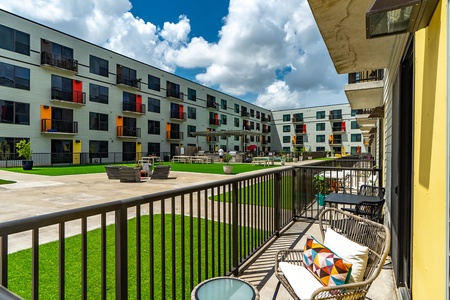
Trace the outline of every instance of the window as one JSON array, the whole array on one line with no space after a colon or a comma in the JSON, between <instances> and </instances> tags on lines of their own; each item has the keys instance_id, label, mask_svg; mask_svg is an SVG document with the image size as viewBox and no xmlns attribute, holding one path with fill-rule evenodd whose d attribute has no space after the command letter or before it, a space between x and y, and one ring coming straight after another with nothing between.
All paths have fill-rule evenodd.
<instances>
[{"instance_id":1,"label":"window","mask_svg":"<svg viewBox=\"0 0 450 300\"><path fill-rule=\"evenodd\" d=\"M240 112L240 108L239 104L234 104L234 111L235 113L239 113Z\"/></svg>"},{"instance_id":2,"label":"window","mask_svg":"<svg viewBox=\"0 0 450 300\"><path fill-rule=\"evenodd\" d=\"M283 143L290 143L290 136L283 136Z\"/></svg>"},{"instance_id":3,"label":"window","mask_svg":"<svg viewBox=\"0 0 450 300\"><path fill-rule=\"evenodd\" d=\"M72 79L62 77L54 75L53 74L51 78L52 90L52 99L57 99L69 101L72 101L71 96L72 91L73 87L73 83Z\"/></svg>"},{"instance_id":4,"label":"window","mask_svg":"<svg viewBox=\"0 0 450 300\"><path fill-rule=\"evenodd\" d=\"M330 119L342 119L342 110L338 109L340 110L334 110L330 111Z\"/></svg>"},{"instance_id":5,"label":"window","mask_svg":"<svg viewBox=\"0 0 450 300\"><path fill-rule=\"evenodd\" d=\"M196 90L189 88L188 89L188 100L195 101L196 101Z\"/></svg>"},{"instance_id":6,"label":"window","mask_svg":"<svg viewBox=\"0 0 450 300\"><path fill-rule=\"evenodd\" d=\"M351 129L359 129L360 128L357 122L358 121L351 121Z\"/></svg>"},{"instance_id":7,"label":"window","mask_svg":"<svg viewBox=\"0 0 450 300\"><path fill-rule=\"evenodd\" d=\"M316 135L316 141L317 143L321 143L325 142L325 135Z\"/></svg>"},{"instance_id":8,"label":"window","mask_svg":"<svg viewBox=\"0 0 450 300\"><path fill-rule=\"evenodd\" d=\"M356 116L358 111L359 110L351 110L351 116Z\"/></svg>"},{"instance_id":9,"label":"window","mask_svg":"<svg viewBox=\"0 0 450 300\"><path fill-rule=\"evenodd\" d=\"M250 123L250 129L253 130L254 130L255 126L254 122L252 120Z\"/></svg>"},{"instance_id":10,"label":"window","mask_svg":"<svg viewBox=\"0 0 450 300\"><path fill-rule=\"evenodd\" d=\"M259 119L260 119L260 115L261 117L260 112L261 111L256 111L256 118Z\"/></svg>"},{"instance_id":11,"label":"window","mask_svg":"<svg viewBox=\"0 0 450 300\"><path fill-rule=\"evenodd\" d=\"M117 84L122 84L136 88L140 88L140 78L138 81L137 76L137 71L133 69L117 64Z\"/></svg>"},{"instance_id":12,"label":"window","mask_svg":"<svg viewBox=\"0 0 450 300\"><path fill-rule=\"evenodd\" d=\"M0 26L0 48L15 52L26 55L30 55L30 35L24 32L20 31L1 25Z\"/></svg>"},{"instance_id":13,"label":"window","mask_svg":"<svg viewBox=\"0 0 450 300\"><path fill-rule=\"evenodd\" d=\"M325 147L316 147L316 151L318 152L325 151Z\"/></svg>"},{"instance_id":14,"label":"window","mask_svg":"<svg viewBox=\"0 0 450 300\"><path fill-rule=\"evenodd\" d=\"M89 143L89 158L108 158L108 141L102 141L90 140Z\"/></svg>"},{"instance_id":15,"label":"window","mask_svg":"<svg viewBox=\"0 0 450 300\"><path fill-rule=\"evenodd\" d=\"M148 88L152 90L159 91L160 91L160 79L161 78L157 77L151 75L148 75Z\"/></svg>"},{"instance_id":16,"label":"window","mask_svg":"<svg viewBox=\"0 0 450 300\"><path fill-rule=\"evenodd\" d=\"M160 121L148 120L148 134L160 135Z\"/></svg>"},{"instance_id":17,"label":"window","mask_svg":"<svg viewBox=\"0 0 450 300\"><path fill-rule=\"evenodd\" d=\"M221 125L226 125L227 123L227 116L225 115L221 115Z\"/></svg>"},{"instance_id":18,"label":"window","mask_svg":"<svg viewBox=\"0 0 450 300\"><path fill-rule=\"evenodd\" d=\"M297 122L303 122L303 113L297 113L293 115L293 117L296 123Z\"/></svg>"},{"instance_id":19,"label":"window","mask_svg":"<svg viewBox=\"0 0 450 300\"><path fill-rule=\"evenodd\" d=\"M351 154L353 155L358 154L358 147L351 147Z\"/></svg>"},{"instance_id":20,"label":"window","mask_svg":"<svg viewBox=\"0 0 450 300\"><path fill-rule=\"evenodd\" d=\"M158 143L148 143L148 154L159 156L160 154L160 144Z\"/></svg>"},{"instance_id":21,"label":"window","mask_svg":"<svg viewBox=\"0 0 450 300\"><path fill-rule=\"evenodd\" d=\"M89 129L91 130L95 130L108 131L108 115L106 114L97 113L93 112L90 112L89 117Z\"/></svg>"},{"instance_id":22,"label":"window","mask_svg":"<svg viewBox=\"0 0 450 300\"><path fill-rule=\"evenodd\" d=\"M325 111L317 111L316 114L316 119L325 119Z\"/></svg>"},{"instance_id":23,"label":"window","mask_svg":"<svg viewBox=\"0 0 450 300\"><path fill-rule=\"evenodd\" d=\"M108 104L109 95L109 91L108 87L101 86L94 84L91 83L89 87L90 99L91 102L96 102L101 103Z\"/></svg>"},{"instance_id":24,"label":"window","mask_svg":"<svg viewBox=\"0 0 450 300\"><path fill-rule=\"evenodd\" d=\"M197 137L191 133L196 132L196 126L188 125L187 128L187 133L188 137Z\"/></svg>"},{"instance_id":25,"label":"window","mask_svg":"<svg viewBox=\"0 0 450 300\"><path fill-rule=\"evenodd\" d=\"M250 109L250 117L254 117L255 116L255 112L254 109Z\"/></svg>"},{"instance_id":26,"label":"window","mask_svg":"<svg viewBox=\"0 0 450 300\"><path fill-rule=\"evenodd\" d=\"M183 100L182 99L182 93L180 93L180 85L175 83L168 81L166 83L166 96L175 98Z\"/></svg>"},{"instance_id":27,"label":"window","mask_svg":"<svg viewBox=\"0 0 450 300\"><path fill-rule=\"evenodd\" d=\"M291 119L291 118L290 114L287 114L283 115L283 121L286 122L290 121Z\"/></svg>"},{"instance_id":28,"label":"window","mask_svg":"<svg viewBox=\"0 0 450 300\"><path fill-rule=\"evenodd\" d=\"M222 109L226 110L227 108L227 100L221 99L221 109Z\"/></svg>"},{"instance_id":29,"label":"window","mask_svg":"<svg viewBox=\"0 0 450 300\"><path fill-rule=\"evenodd\" d=\"M351 134L351 142L361 142L361 134Z\"/></svg>"},{"instance_id":30,"label":"window","mask_svg":"<svg viewBox=\"0 0 450 300\"><path fill-rule=\"evenodd\" d=\"M290 125L284 125L283 128L283 132L290 132L291 130Z\"/></svg>"},{"instance_id":31,"label":"window","mask_svg":"<svg viewBox=\"0 0 450 300\"><path fill-rule=\"evenodd\" d=\"M149 97L148 100L148 111L151 112L160 113L160 100L158 99L153 98Z\"/></svg>"},{"instance_id":32,"label":"window","mask_svg":"<svg viewBox=\"0 0 450 300\"><path fill-rule=\"evenodd\" d=\"M196 119L196 108L194 107L188 107L188 118L191 119Z\"/></svg>"},{"instance_id":33,"label":"window","mask_svg":"<svg viewBox=\"0 0 450 300\"><path fill-rule=\"evenodd\" d=\"M316 131L324 131L325 129L325 123L317 123L316 126Z\"/></svg>"},{"instance_id":34,"label":"window","mask_svg":"<svg viewBox=\"0 0 450 300\"><path fill-rule=\"evenodd\" d=\"M5 63L0 63L0 86L4 86L9 87L26 90L30 90L30 69L20 67Z\"/></svg>"},{"instance_id":35,"label":"window","mask_svg":"<svg viewBox=\"0 0 450 300\"><path fill-rule=\"evenodd\" d=\"M256 130L259 131L260 129L260 123L256 123Z\"/></svg>"},{"instance_id":36,"label":"window","mask_svg":"<svg viewBox=\"0 0 450 300\"><path fill-rule=\"evenodd\" d=\"M107 60L91 55L90 56L90 73L96 74L101 76L108 77L109 75L109 63Z\"/></svg>"},{"instance_id":37,"label":"window","mask_svg":"<svg viewBox=\"0 0 450 300\"><path fill-rule=\"evenodd\" d=\"M23 125L30 125L30 105L27 103L23 103L4 100L0 100L0 123L20 124Z\"/></svg>"},{"instance_id":38,"label":"window","mask_svg":"<svg viewBox=\"0 0 450 300\"><path fill-rule=\"evenodd\" d=\"M284 147L282 148L284 152L290 152L291 150L291 148L289 147Z\"/></svg>"},{"instance_id":39,"label":"window","mask_svg":"<svg viewBox=\"0 0 450 300\"><path fill-rule=\"evenodd\" d=\"M236 127L240 127L240 119L238 118L234 118L234 126Z\"/></svg>"}]
</instances>

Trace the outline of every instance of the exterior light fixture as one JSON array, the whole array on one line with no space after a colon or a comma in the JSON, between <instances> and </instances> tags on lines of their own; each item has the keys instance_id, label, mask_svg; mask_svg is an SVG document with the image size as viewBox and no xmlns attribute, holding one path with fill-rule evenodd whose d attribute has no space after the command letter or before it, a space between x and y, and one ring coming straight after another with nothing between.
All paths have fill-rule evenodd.
<instances>
[{"instance_id":1,"label":"exterior light fixture","mask_svg":"<svg viewBox=\"0 0 450 300\"><path fill-rule=\"evenodd\" d=\"M405 33L410 32L414 32L429 25L430 20L438 3L438 0L375 0L371 8L366 14L366 36L368 39L372 38Z\"/></svg>"}]
</instances>

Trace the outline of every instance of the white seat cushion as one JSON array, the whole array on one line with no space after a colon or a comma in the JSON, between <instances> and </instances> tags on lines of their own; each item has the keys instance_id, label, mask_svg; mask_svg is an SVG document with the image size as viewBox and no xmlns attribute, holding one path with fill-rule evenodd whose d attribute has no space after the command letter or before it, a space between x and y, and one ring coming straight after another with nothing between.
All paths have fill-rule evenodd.
<instances>
[{"instance_id":1,"label":"white seat cushion","mask_svg":"<svg viewBox=\"0 0 450 300\"><path fill-rule=\"evenodd\" d=\"M323 287L319 280L309 271L305 267L301 266L294 265L286 262L280 262L279 266L284 275L294 290L296 294L300 299L305 300L311 299L311 296L316 289Z\"/></svg>"},{"instance_id":2,"label":"white seat cushion","mask_svg":"<svg viewBox=\"0 0 450 300\"><path fill-rule=\"evenodd\" d=\"M365 270L367 265L369 249L365 246L362 246L335 232L333 229L327 228L325 235L324 241L324 245L346 261L352 264L351 276L349 282L359 282L363 281L364 277Z\"/></svg>"}]
</instances>

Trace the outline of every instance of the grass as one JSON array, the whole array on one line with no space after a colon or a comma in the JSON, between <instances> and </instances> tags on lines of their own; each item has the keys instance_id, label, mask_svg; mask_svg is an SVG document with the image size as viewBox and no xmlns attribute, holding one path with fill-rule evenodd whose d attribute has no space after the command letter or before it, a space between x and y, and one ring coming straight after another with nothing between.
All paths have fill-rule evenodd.
<instances>
[{"instance_id":1,"label":"grass","mask_svg":"<svg viewBox=\"0 0 450 300\"><path fill-rule=\"evenodd\" d=\"M15 182L17 181L13 181L0 179L0 185L7 184L17 183Z\"/></svg>"},{"instance_id":2,"label":"grass","mask_svg":"<svg viewBox=\"0 0 450 300\"><path fill-rule=\"evenodd\" d=\"M191 292L190 279L190 264L192 259L194 278L193 276L194 287L198 282L198 273L201 272L201 281L208 277L217 276L224 274L223 265L228 266L229 258L223 249L217 249L218 242L223 246L225 239L229 244L228 239L231 232L231 226L203 219L194 219L193 239L192 243L186 238L185 246L182 250L180 241L182 216L175 215L175 233L176 237L175 254L175 274L172 274L172 249L171 242L167 238L172 235L172 215L166 215L162 226L161 215L154 215L152 223L149 216L142 216L141 221L141 240L142 278L141 291L142 299L149 299L153 294L156 299L162 299L162 290L165 285L167 299L182 299L181 277L183 264L185 268L185 295L188 300ZM39 246L39 295L46 299L58 299L58 245L55 241ZM8 288L25 299L31 299L31 256L31 250L27 249L9 255ZM64 299L81 299L81 236L77 235L66 239L65 273L66 277ZM88 251L87 255L88 273L88 299L99 299L101 295L101 283L100 230L88 231ZM128 279L130 300L136 297L136 240L135 236L136 226L136 219L131 219L129 223L128 234L129 242L128 256L129 262ZM109 225L107 231L107 299L115 299L115 292L114 263L115 259L114 238L114 225ZM264 231L240 227L242 239L246 241L246 236L256 236ZM216 259L220 259L220 264L216 263L213 270L211 259L213 254L212 247L213 240L211 236L212 228L215 230L214 241L216 248L214 252ZM185 237L190 237L189 217L184 217L185 229ZM163 250L166 256L165 271L165 278L161 278L162 266L162 254ZM149 241L149 236L153 237L154 247L154 259L150 260L151 256ZM161 244L161 227L165 230L166 238L164 250ZM176 295L172 295L172 276L176 276ZM194 247L194 257L189 257L189 246ZM154 279L154 290L150 291L150 278ZM200 222L201 230L200 242L198 238L198 222ZM153 224L154 230L150 234L150 224ZM200 262L197 256L198 250L201 255ZM204 232L208 225L208 237ZM206 253L208 253L208 263L206 263ZM181 263L184 256L185 264Z\"/></svg>"},{"instance_id":3,"label":"grass","mask_svg":"<svg viewBox=\"0 0 450 300\"><path fill-rule=\"evenodd\" d=\"M52 176L71 175L99 173L105 173L104 164L96 164L94 165L77 165L55 166L36 166L31 170L26 171L21 168L23 167L5 168L0 168L0 170L31 174ZM172 167L172 171L193 172L215 174L223 174L223 163L201 164L170 163L166 162L163 164L168 165L169 163ZM233 164L233 173L241 173L269 168L277 166L253 166L250 164ZM134 166L133 162L132 164L121 164L128 166Z\"/></svg>"}]
</instances>

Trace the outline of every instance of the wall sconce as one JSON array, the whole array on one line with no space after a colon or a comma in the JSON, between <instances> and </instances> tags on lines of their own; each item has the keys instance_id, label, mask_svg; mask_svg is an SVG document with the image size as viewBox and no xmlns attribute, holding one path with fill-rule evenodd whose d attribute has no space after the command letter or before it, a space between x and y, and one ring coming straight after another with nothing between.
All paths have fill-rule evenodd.
<instances>
[{"instance_id":1,"label":"wall sconce","mask_svg":"<svg viewBox=\"0 0 450 300\"><path fill-rule=\"evenodd\" d=\"M438 0L375 0L371 8L366 14L366 37L367 39L410 32L414 32L429 25L430 20L438 3Z\"/></svg>"},{"instance_id":2,"label":"wall sconce","mask_svg":"<svg viewBox=\"0 0 450 300\"><path fill-rule=\"evenodd\" d=\"M119 119L122 119L122 116L118 116Z\"/></svg>"},{"instance_id":3,"label":"wall sconce","mask_svg":"<svg viewBox=\"0 0 450 300\"><path fill-rule=\"evenodd\" d=\"M49 109L49 106L45 105L42 107L45 109Z\"/></svg>"},{"instance_id":4,"label":"wall sconce","mask_svg":"<svg viewBox=\"0 0 450 300\"><path fill-rule=\"evenodd\" d=\"M137 142L138 145L141 145L141 142Z\"/></svg>"},{"instance_id":5,"label":"wall sconce","mask_svg":"<svg viewBox=\"0 0 450 300\"><path fill-rule=\"evenodd\" d=\"M80 143L82 141L78 140L75 140L76 143Z\"/></svg>"}]
</instances>

